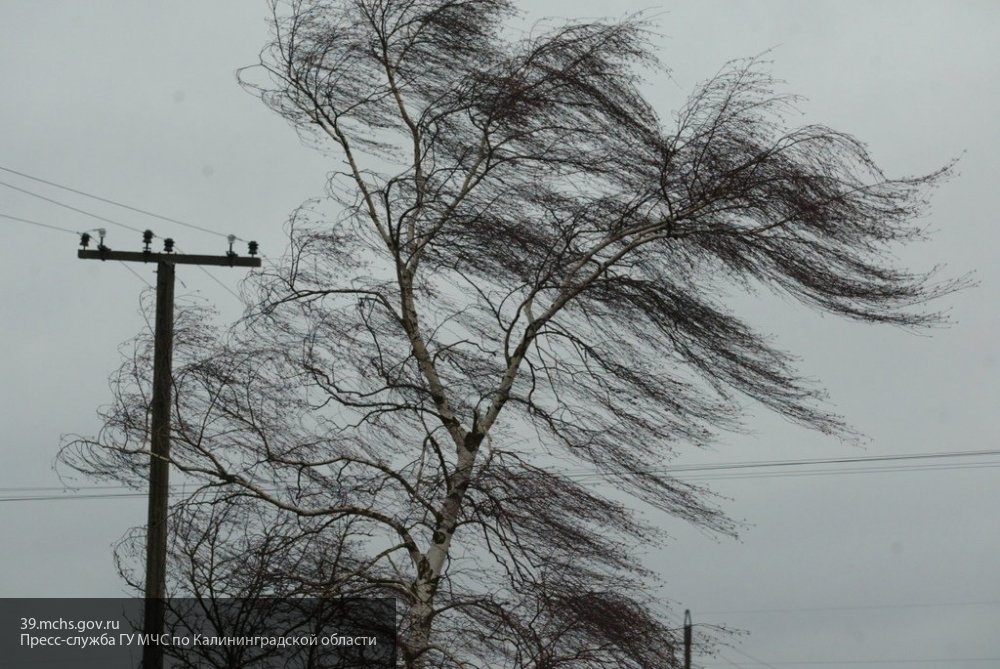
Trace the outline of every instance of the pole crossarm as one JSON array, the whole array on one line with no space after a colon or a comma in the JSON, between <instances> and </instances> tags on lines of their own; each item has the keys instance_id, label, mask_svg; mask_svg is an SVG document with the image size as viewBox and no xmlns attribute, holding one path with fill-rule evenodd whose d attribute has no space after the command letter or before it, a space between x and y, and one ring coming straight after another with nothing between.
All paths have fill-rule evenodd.
<instances>
[{"instance_id":1,"label":"pole crossarm","mask_svg":"<svg viewBox=\"0 0 1000 669\"><path fill-rule=\"evenodd\" d=\"M174 265L183 264L224 266L235 267L261 267L261 259L256 257L240 256L234 255L230 256L143 252L129 252L106 250L82 250L78 251L78 259L112 260L130 262L156 263L162 262Z\"/></svg>"}]
</instances>

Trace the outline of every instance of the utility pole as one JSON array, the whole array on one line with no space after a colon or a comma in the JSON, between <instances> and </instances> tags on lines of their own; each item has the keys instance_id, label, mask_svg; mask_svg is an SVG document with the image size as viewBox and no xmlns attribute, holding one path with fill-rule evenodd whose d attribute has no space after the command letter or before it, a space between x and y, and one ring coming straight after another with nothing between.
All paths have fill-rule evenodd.
<instances>
[{"instance_id":1,"label":"utility pole","mask_svg":"<svg viewBox=\"0 0 1000 669\"><path fill-rule=\"evenodd\" d=\"M229 235L229 251L221 256L178 254L173 252L174 241L170 238L164 239L164 252L155 254L150 248L154 234L147 229L143 234L144 250L140 252L115 252L104 245L105 230L100 229L97 251L87 250L91 235L83 233L78 258L130 262L157 263L157 270L150 447L151 451L149 480L143 632L148 638L155 637L156 642L143 645L142 669L163 669L163 647L158 643L164 627L169 477L173 328L175 264L212 265L234 267L259 267L262 261L256 256L257 242L249 242L249 257L240 257L231 249L236 237Z\"/></svg>"},{"instance_id":2,"label":"utility pole","mask_svg":"<svg viewBox=\"0 0 1000 669\"><path fill-rule=\"evenodd\" d=\"M691 669L691 651L693 636L692 623L690 610L685 610L684 623L684 669Z\"/></svg>"}]
</instances>

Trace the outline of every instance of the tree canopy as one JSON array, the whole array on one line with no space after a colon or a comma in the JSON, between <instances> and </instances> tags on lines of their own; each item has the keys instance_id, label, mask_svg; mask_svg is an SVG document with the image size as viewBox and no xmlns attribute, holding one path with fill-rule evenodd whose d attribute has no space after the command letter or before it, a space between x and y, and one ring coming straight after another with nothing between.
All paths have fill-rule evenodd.
<instances>
[{"instance_id":1,"label":"tree canopy","mask_svg":"<svg viewBox=\"0 0 1000 669\"><path fill-rule=\"evenodd\" d=\"M949 165L928 175L894 178L883 174L859 140L823 125L790 126L795 97L783 93L759 58L729 63L667 118L652 108L643 92L645 78L664 77L642 18L558 25L521 37L508 26L515 7L505 0L298 0L273 5L273 40L241 77L245 86L332 159L328 198L304 204L289 218L287 254L247 282L252 298L249 316L223 336L206 329L196 310L177 326L171 464L203 485L175 514L176 545L189 567L223 555L197 552L218 542L255 555L268 592L291 595L389 595L400 601L400 657L404 667L643 668L674 666L676 642L662 606L644 593L655 576L641 567L635 548L663 539L662 530L641 520L623 495L717 532L734 531L707 491L674 479L665 465L677 450L707 445L720 430L738 430L748 404L758 403L802 425L842 437L850 430L824 406L822 391L798 375L789 356L725 307L726 291L770 289L829 313L863 321L920 327L940 318L925 303L961 285L895 266L891 251L923 234L918 225L930 188L948 175ZM72 466L106 476L142 481L148 450L148 344L141 337L123 367L101 436L69 443L62 455ZM220 532L231 515L269 518L270 531ZM191 514L192 504L236 505L207 519ZM214 581L191 568L175 587ZM252 584L220 577L220 590L236 594ZM580 471L609 485L590 486Z\"/></svg>"}]
</instances>

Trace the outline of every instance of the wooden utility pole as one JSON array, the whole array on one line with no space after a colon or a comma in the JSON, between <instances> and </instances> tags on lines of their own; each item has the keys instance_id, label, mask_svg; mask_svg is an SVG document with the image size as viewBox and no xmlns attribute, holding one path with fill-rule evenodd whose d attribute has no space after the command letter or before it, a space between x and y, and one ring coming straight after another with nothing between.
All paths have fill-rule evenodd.
<instances>
[{"instance_id":1,"label":"wooden utility pole","mask_svg":"<svg viewBox=\"0 0 1000 669\"><path fill-rule=\"evenodd\" d=\"M691 669L691 650L693 638L692 622L691 617L690 610L685 610L684 623L684 669Z\"/></svg>"},{"instance_id":2,"label":"wooden utility pole","mask_svg":"<svg viewBox=\"0 0 1000 669\"><path fill-rule=\"evenodd\" d=\"M172 375L174 265L168 262L157 261L157 272L154 341L153 388L151 411L150 459L147 528L145 592L143 630L146 635L161 635L164 627L164 608L167 540L167 520L169 485L170 417ZM154 646L148 642L143 648L143 669L162 669L162 653L158 643Z\"/></svg>"},{"instance_id":3,"label":"wooden utility pole","mask_svg":"<svg viewBox=\"0 0 1000 669\"><path fill-rule=\"evenodd\" d=\"M84 233L78 255L79 259L111 260L157 264L153 376L153 391L151 407L150 462L147 528L145 593L143 627L147 640L143 648L142 669L163 669L163 647L158 643L164 629L168 502L169 486L170 432L175 264L213 265L235 267L260 267L261 261L256 257L240 257L232 251L233 236L229 237L230 247L228 254L219 256L177 254L173 252L173 239L164 239L164 253L153 253L150 249L153 233L147 230L143 236L145 250L141 252L115 252L104 245L104 231L100 230L99 246L95 251L86 250L91 236ZM257 242L250 242L250 256L257 253ZM151 644L150 637L156 638Z\"/></svg>"}]
</instances>

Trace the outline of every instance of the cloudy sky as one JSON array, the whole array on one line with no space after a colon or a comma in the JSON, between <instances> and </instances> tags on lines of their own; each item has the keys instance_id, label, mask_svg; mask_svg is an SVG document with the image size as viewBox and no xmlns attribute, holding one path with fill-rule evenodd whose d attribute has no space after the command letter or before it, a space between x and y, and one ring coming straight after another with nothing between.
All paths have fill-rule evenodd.
<instances>
[{"instance_id":1,"label":"cloudy sky","mask_svg":"<svg viewBox=\"0 0 1000 669\"><path fill-rule=\"evenodd\" d=\"M789 91L803 95L801 123L821 122L859 136L890 175L923 174L960 155L958 175L933 194L932 241L900 251L900 259L920 269L944 263L953 275L975 270L980 286L944 301L955 324L924 335L846 323L776 300L747 301L734 306L802 358L802 370L824 382L837 409L868 437L863 449L827 439L761 413L750 420L753 434L724 438L713 451L686 453L680 465L955 453L998 450L998 230L995 202L1000 161L1000 2L640 2L533 2L523 26L543 16L600 16L650 8L660 27L657 47L673 76L649 83L649 95L665 117L727 60L765 52ZM140 249L138 235L24 193L28 191L131 226L174 237L186 252L223 253L226 232L259 240L265 252L281 253L283 219L301 200L321 194L330 159L300 144L293 131L235 83L235 69L253 63L267 36L264 3L253 0L154 3L6 0L0 4L0 214L72 230L106 226L113 249ZM722 624L745 631L717 656L696 658L705 667L1000 667L1000 455L691 472L723 497L724 508L746 524L739 540L714 538L665 518L675 540L644 558L667 582L662 594L701 623ZM119 365L118 345L146 326L138 313L138 295L155 276L150 267L78 261L73 235L0 217L0 407L0 537L0 597L113 596L125 593L111 562L111 543L145 518L145 499L87 486L66 492L52 467L60 435L96 431L95 409L109 399L107 376ZM241 312L235 292L243 271L214 269L210 276L192 267L178 270L182 292L200 292L230 318ZM165 223L47 186L16 171L218 231L218 236Z\"/></svg>"}]
</instances>

